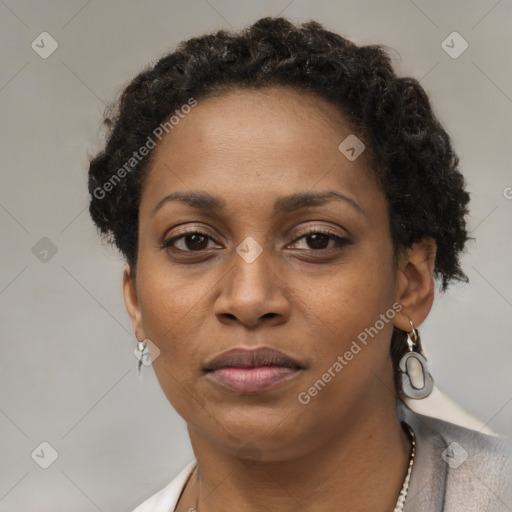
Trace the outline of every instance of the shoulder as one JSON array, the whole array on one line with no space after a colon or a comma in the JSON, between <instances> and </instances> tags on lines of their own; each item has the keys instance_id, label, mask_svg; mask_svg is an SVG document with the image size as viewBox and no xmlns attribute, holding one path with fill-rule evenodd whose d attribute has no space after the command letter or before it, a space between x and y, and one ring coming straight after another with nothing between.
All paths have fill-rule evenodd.
<instances>
[{"instance_id":1,"label":"shoulder","mask_svg":"<svg viewBox=\"0 0 512 512\"><path fill-rule=\"evenodd\" d=\"M423 416L421 418L430 429L431 434L443 440L446 447L441 454L444 461L452 470L460 468L464 471L452 472L461 475L465 472L476 476L488 473L501 478L510 484L512 479L512 441L506 437L489 435L435 418Z\"/></svg>"},{"instance_id":2,"label":"shoulder","mask_svg":"<svg viewBox=\"0 0 512 512\"><path fill-rule=\"evenodd\" d=\"M422 423L424 427L423 434L428 433L429 436L435 436L454 443L462 441L469 450L474 454L478 454L495 460L496 456L501 459L506 460L510 455L512 444L511 440L503 436L496 436L485 434L481 432L436 418L420 414L410 411L416 418L418 422Z\"/></svg>"},{"instance_id":3,"label":"shoulder","mask_svg":"<svg viewBox=\"0 0 512 512\"><path fill-rule=\"evenodd\" d=\"M183 468L177 476L167 485L156 493L151 496L136 508L132 512L168 512L174 509L177 503L179 497L189 477L196 465L197 460L193 460Z\"/></svg>"},{"instance_id":4,"label":"shoulder","mask_svg":"<svg viewBox=\"0 0 512 512\"><path fill-rule=\"evenodd\" d=\"M429 465L431 474L437 476L438 493L443 493L444 510L461 512L508 511L512 510L512 441L506 437L489 435L435 418L422 415L408 409L405 420L414 423L413 429L417 435L418 445L422 445L422 460L417 462Z\"/></svg>"}]
</instances>

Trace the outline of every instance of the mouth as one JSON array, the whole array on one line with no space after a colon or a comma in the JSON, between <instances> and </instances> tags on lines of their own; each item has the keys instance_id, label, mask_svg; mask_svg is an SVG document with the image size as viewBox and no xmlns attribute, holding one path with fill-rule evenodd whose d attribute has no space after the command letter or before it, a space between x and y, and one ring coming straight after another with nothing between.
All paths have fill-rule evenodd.
<instances>
[{"instance_id":1,"label":"mouth","mask_svg":"<svg viewBox=\"0 0 512 512\"><path fill-rule=\"evenodd\" d=\"M251 350L241 348L237 348L224 352L205 365L204 370L207 377L230 391L241 394L252 394L267 391L292 378L302 371L305 367L289 356L279 351L264 347Z\"/></svg>"}]
</instances>

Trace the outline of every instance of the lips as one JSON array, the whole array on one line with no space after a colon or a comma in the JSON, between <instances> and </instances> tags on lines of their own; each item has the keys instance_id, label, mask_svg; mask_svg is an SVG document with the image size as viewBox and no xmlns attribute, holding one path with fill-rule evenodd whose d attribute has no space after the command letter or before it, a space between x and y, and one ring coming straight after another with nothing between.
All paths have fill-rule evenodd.
<instances>
[{"instance_id":1,"label":"lips","mask_svg":"<svg viewBox=\"0 0 512 512\"><path fill-rule=\"evenodd\" d=\"M205 365L204 370L208 378L212 379L218 384L235 393L258 393L269 390L299 373L304 367L293 358L277 350L264 347L251 350L240 348L235 348L220 354Z\"/></svg>"},{"instance_id":2,"label":"lips","mask_svg":"<svg viewBox=\"0 0 512 512\"><path fill-rule=\"evenodd\" d=\"M277 366L293 368L303 368L298 362L289 356L277 350L265 347L251 350L240 348L236 348L222 353L205 365L205 371L212 371L222 368L231 367L246 368L266 366Z\"/></svg>"}]
</instances>

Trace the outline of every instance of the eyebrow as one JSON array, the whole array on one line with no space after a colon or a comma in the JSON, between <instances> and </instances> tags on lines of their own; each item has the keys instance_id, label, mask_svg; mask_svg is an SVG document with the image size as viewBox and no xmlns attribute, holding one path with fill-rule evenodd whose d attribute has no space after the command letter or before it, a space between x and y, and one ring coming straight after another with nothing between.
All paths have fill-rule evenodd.
<instances>
[{"instance_id":1,"label":"eyebrow","mask_svg":"<svg viewBox=\"0 0 512 512\"><path fill-rule=\"evenodd\" d=\"M360 213L365 215L364 210L351 198L332 190L323 192L301 192L279 198L275 201L274 208L274 215L283 214L288 214L302 208L321 206L332 200L336 200L345 202L349 204ZM167 203L173 201L178 201L183 202L194 208L214 213L218 213L225 209L226 203L221 199L205 192L195 191L189 192L174 192L161 199L152 211L152 216Z\"/></svg>"}]
</instances>

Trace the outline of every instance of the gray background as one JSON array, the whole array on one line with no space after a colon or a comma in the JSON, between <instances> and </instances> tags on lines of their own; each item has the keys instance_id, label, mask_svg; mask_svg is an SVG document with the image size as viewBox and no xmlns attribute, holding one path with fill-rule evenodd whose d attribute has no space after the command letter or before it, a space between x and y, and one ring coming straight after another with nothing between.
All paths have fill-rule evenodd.
<instances>
[{"instance_id":1,"label":"gray background","mask_svg":"<svg viewBox=\"0 0 512 512\"><path fill-rule=\"evenodd\" d=\"M394 49L392 55L399 72L421 79L441 121L452 136L472 197L469 225L476 240L462 262L472 283L454 287L444 296L439 297L421 332L437 385L461 406L497 432L512 436L512 346L509 333L512 329L512 228L512 188L510 140L512 103L510 26L512 9L510 0L436 1L254 1L202 0L180 1L44 1L0 0L0 69L1 155L0 220L1 224L0 281L1 338L0 383L0 511L128 511L163 486L193 457L184 422L171 408L160 389L152 369L144 367L141 380L136 373L135 344L121 294L122 259L99 239L88 216L86 176L89 156L101 142L99 128L104 107L137 72L187 38L224 27L241 27L265 15L283 14L295 21L315 20L359 43L382 43ZM42 59L30 46L42 31L48 31L60 46L48 59ZM441 42L455 30L470 44L464 53L454 60L442 49ZM45 471L30 455L45 440L58 452L58 459ZM58 252L41 253L50 244L43 237L51 240Z\"/></svg>"}]
</instances>

